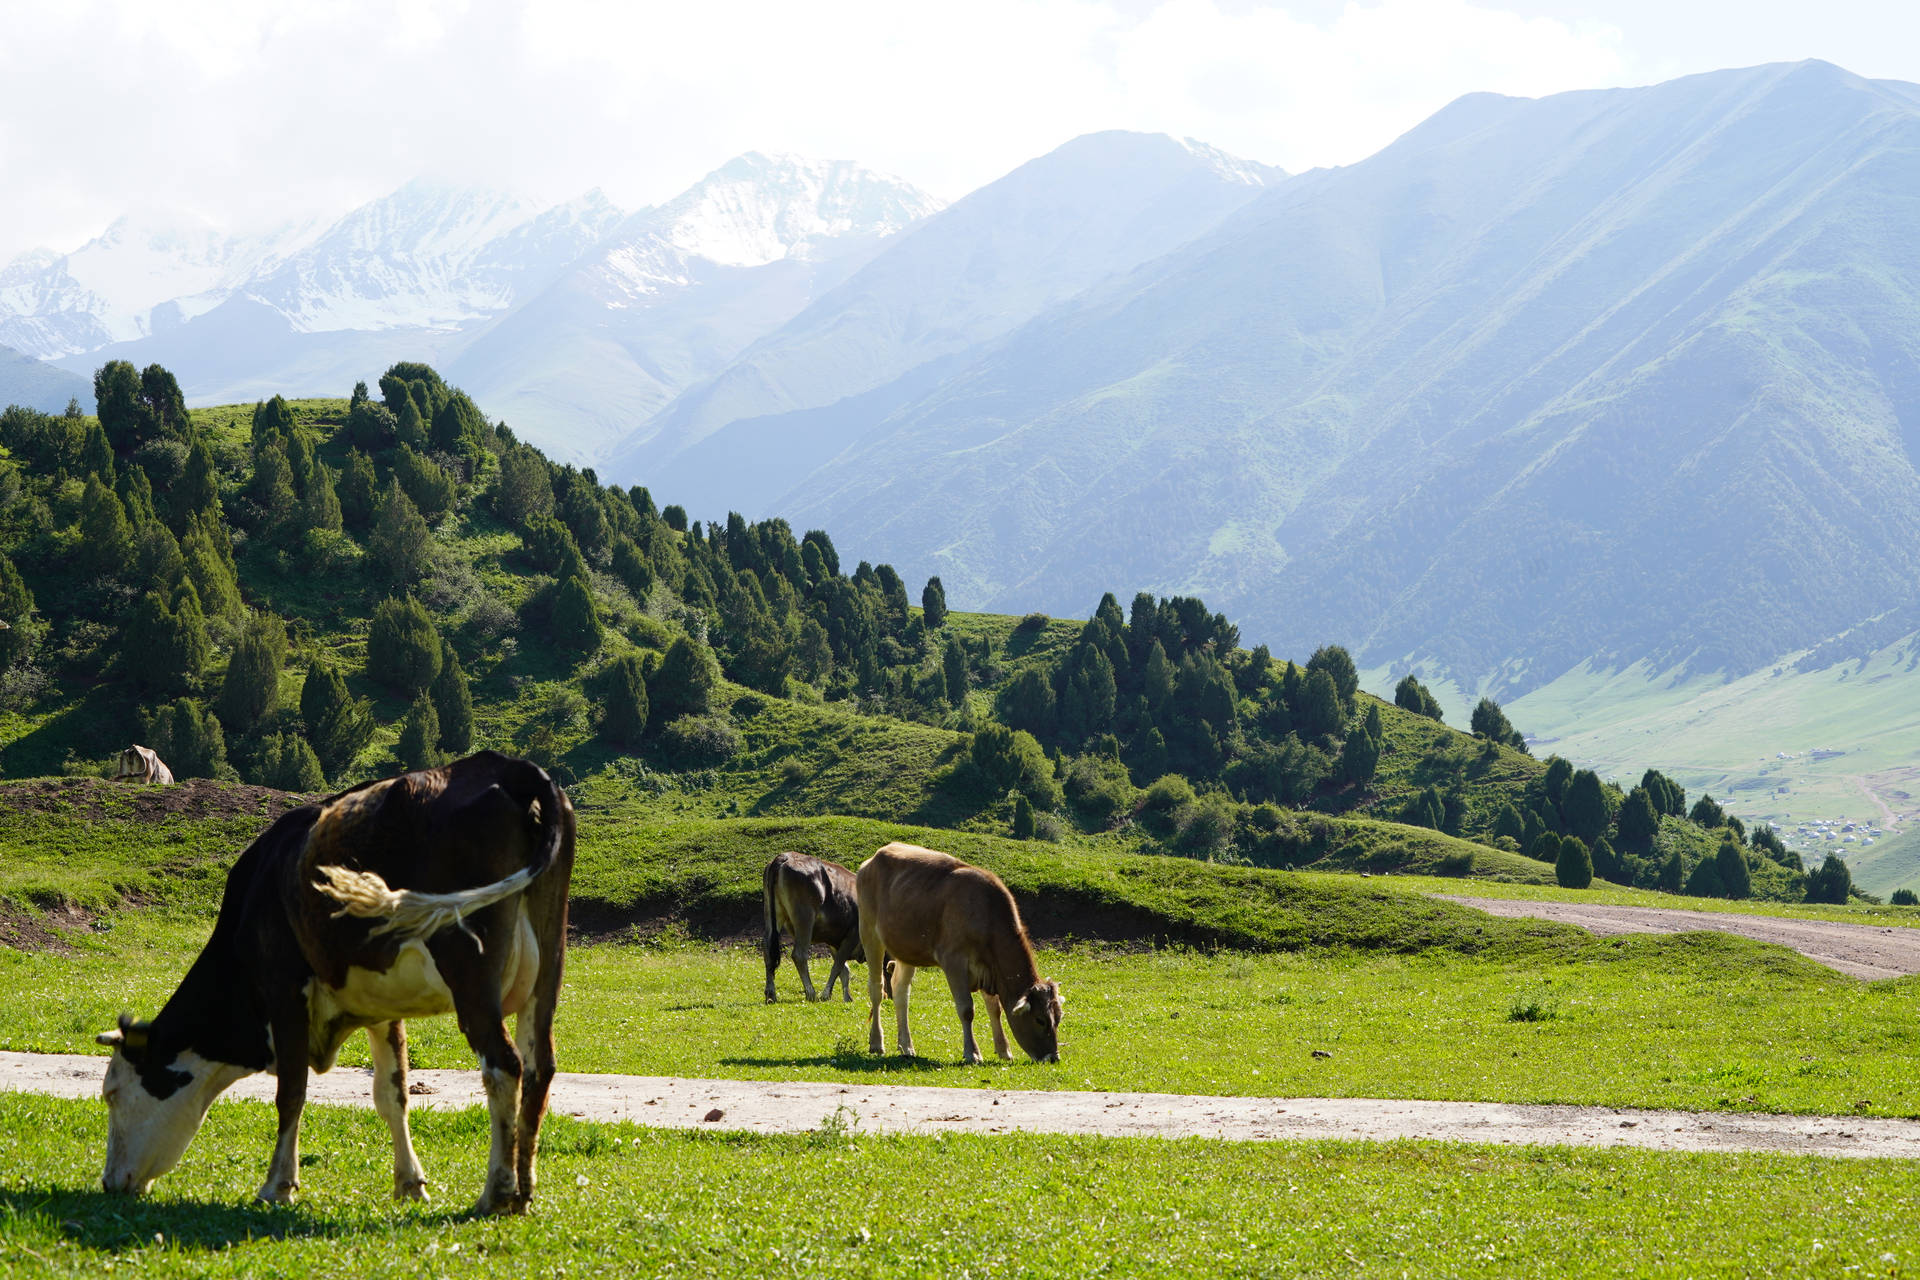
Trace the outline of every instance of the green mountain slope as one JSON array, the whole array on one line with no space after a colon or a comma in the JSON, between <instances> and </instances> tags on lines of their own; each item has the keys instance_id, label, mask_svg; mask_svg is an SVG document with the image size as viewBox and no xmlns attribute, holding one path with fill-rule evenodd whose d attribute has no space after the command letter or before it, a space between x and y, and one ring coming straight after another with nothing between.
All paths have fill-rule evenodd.
<instances>
[{"instance_id":1,"label":"green mountain slope","mask_svg":"<svg viewBox=\"0 0 1920 1280\"><path fill-rule=\"evenodd\" d=\"M1090 598L1115 580L1206 594L1260 637L1292 652L1341 636L1369 663L1430 663L1468 684L1516 695L1584 662L1747 671L1914 597L1920 485L1911 456L1919 383L1920 258L1907 231L1919 210L1920 100L1912 86L1864 80L1819 62L1702 75L1642 89L1571 93L1531 102L1480 95L1462 99L1364 163L1291 178L1208 236L988 346L906 407L875 420L850 403L846 450L827 454L776 506L943 578L956 598L1012 610Z\"/></svg>"}]
</instances>

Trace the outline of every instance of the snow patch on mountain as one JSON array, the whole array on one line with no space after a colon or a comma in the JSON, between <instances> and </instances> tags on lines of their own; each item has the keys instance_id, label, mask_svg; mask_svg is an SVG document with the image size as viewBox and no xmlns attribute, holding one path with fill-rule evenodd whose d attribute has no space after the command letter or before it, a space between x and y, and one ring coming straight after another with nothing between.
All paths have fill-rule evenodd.
<instances>
[{"instance_id":1,"label":"snow patch on mountain","mask_svg":"<svg viewBox=\"0 0 1920 1280\"><path fill-rule=\"evenodd\" d=\"M597 268L596 291L609 309L641 305L694 283L703 264L735 268L758 267L789 259L813 260L830 244L841 244L851 237L875 240L895 233L944 207L941 201L900 181L844 161L819 161L753 152L735 158L665 205L637 213L621 227Z\"/></svg>"}]
</instances>

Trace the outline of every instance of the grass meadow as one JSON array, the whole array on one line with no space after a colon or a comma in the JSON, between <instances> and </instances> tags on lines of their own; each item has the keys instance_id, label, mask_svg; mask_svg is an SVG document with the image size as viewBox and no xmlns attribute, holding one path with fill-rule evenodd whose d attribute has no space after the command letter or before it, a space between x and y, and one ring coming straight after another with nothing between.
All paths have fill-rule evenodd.
<instances>
[{"instance_id":1,"label":"grass meadow","mask_svg":"<svg viewBox=\"0 0 1920 1280\"><path fill-rule=\"evenodd\" d=\"M432 1205L394 1205L386 1131L371 1112L313 1107L303 1130L302 1202L287 1208L249 1203L273 1139L272 1108L262 1103L219 1105L181 1164L142 1202L107 1196L95 1189L106 1119L98 1104L9 1095L0 1101L0 1263L9 1274L183 1276L433 1275L625 1276L1506 1276L1892 1275L1920 1266L1911 1228L1911 1168L1903 1162L1396 1143L1231 1143L1022 1135L857 1137L830 1127L791 1137L677 1132L549 1119L534 1215L516 1220L473 1220L462 1211L483 1179L486 1138L482 1113L416 1114L415 1137L436 1198Z\"/></svg>"}]
</instances>

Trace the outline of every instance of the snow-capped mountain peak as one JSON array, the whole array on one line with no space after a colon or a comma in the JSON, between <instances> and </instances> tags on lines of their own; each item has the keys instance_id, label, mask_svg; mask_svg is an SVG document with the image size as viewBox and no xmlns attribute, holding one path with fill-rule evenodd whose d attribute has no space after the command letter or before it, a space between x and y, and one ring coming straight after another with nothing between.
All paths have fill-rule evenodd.
<instances>
[{"instance_id":1,"label":"snow-capped mountain peak","mask_svg":"<svg viewBox=\"0 0 1920 1280\"><path fill-rule=\"evenodd\" d=\"M607 306L637 305L687 283L698 262L733 268L759 267L788 259L809 260L831 242L873 241L899 231L942 208L944 203L900 180L845 161L819 161L786 155L750 152L734 158L667 203L635 214L620 228L595 273Z\"/></svg>"}]
</instances>

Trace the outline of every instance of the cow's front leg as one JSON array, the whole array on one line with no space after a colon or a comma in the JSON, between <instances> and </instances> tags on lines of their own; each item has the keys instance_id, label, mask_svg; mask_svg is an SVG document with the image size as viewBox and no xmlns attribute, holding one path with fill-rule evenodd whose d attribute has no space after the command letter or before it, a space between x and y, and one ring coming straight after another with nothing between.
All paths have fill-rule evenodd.
<instances>
[{"instance_id":1,"label":"cow's front leg","mask_svg":"<svg viewBox=\"0 0 1920 1280\"><path fill-rule=\"evenodd\" d=\"M991 993L983 993L983 997L987 1005L997 1057L1004 1061L1011 1061L1012 1057L1006 1035L1002 1023L1002 1005L998 996Z\"/></svg>"},{"instance_id":2,"label":"cow's front leg","mask_svg":"<svg viewBox=\"0 0 1920 1280\"><path fill-rule=\"evenodd\" d=\"M408 1120L407 1052L404 1023L397 1020L368 1027L373 1073L373 1096L376 1110L388 1126L393 1143L395 1199L425 1200L429 1198L424 1174L411 1141Z\"/></svg>"},{"instance_id":3,"label":"cow's front leg","mask_svg":"<svg viewBox=\"0 0 1920 1280\"><path fill-rule=\"evenodd\" d=\"M903 1056L911 1057L915 1055L909 1024L910 985L916 971L915 967L902 961L896 961L892 982L892 998L895 1008L897 1032L897 1051Z\"/></svg>"},{"instance_id":4,"label":"cow's front leg","mask_svg":"<svg viewBox=\"0 0 1920 1280\"><path fill-rule=\"evenodd\" d=\"M298 1134L307 1088L309 1055L307 1013L302 1001L302 1008L284 1011L271 1021L275 1059L278 1131L274 1152L266 1179L257 1193L257 1200L268 1203L290 1203L297 1191L299 1163Z\"/></svg>"},{"instance_id":5,"label":"cow's front leg","mask_svg":"<svg viewBox=\"0 0 1920 1280\"><path fill-rule=\"evenodd\" d=\"M860 946L860 939L857 930L850 930L834 952L833 963L825 989L825 998L830 1001L836 976L840 982L845 1002L851 1002L849 965L853 954Z\"/></svg>"},{"instance_id":6,"label":"cow's front leg","mask_svg":"<svg viewBox=\"0 0 1920 1280\"><path fill-rule=\"evenodd\" d=\"M961 962L957 967L945 967L945 972L963 1036L963 1062L969 1065L977 1064L982 1061L973 1032L974 1003L969 986L969 977L965 963Z\"/></svg>"}]
</instances>

